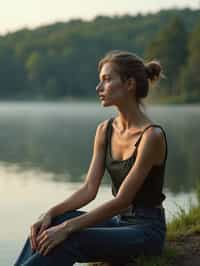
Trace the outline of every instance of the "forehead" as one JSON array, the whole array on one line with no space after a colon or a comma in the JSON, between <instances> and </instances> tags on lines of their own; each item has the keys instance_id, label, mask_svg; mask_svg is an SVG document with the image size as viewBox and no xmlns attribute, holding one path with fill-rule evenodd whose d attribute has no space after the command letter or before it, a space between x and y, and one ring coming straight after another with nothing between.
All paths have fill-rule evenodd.
<instances>
[{"instance_id":1,"label":"forehead","mask_svg":"<svg viewBox=\"0 0 200 266\"><path fill-rule=\"evenodd\" d=\"M104 63L100 71L100 76L109 75L115 75L117 74L115 68L114 64L110 62L106 62L108 63Z\"/></svg>"}]
</instances>

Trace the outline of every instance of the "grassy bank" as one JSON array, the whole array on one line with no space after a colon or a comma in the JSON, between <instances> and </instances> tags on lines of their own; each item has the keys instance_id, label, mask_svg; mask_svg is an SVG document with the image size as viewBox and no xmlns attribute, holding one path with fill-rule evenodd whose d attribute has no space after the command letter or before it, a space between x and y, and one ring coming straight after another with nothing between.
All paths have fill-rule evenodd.
<instances>
[{"instance_id":1,"label":"grassy bank","mask_svg":"<svg viewBox=\"0 0 200 266\"><path fill-rule=\"evenodd\" d=\"M173 219L171 223L168 224L168 231L167 236L168 240L172 240L185 236L197 233L197 234L200 233L200 185L197 185L196 193L198 202L197 206L191 206L191 207L188 213L181 208L179 208L179 212L178 216L174 219Z\"/></svg>"},{"instance_id":2,"label":"grassy bank","mask_svg":"<svg viewBox=\"0 0 200 266\"><path fill-rule=\"evenodd\" d=\"M200 259L200 184L197 188L197 192L198 204L197 206L191 206L189 212L187 212L181 208L179 208L179 212L176 217L167 226L167 239L165 249L161 257L153 258L146 258L142 257L137 259L135 266L180 266L178 265L184 266L188 266L190 265L195 266L199 265Z\"/></svg>"},{"instance_id":3,"label":"grassy bank","mask_svg":"<svg viewBox=\"0 0 200 266\"><path fill-rule=\"evenodd\" d=\"M155 258L138 258L137 262L134 266L174 266L185 265L189 266L190 265L194 266L199 265L200 260L200 203L198 206L192 207L187 214L182 208L178 215L172 222L167 225L167 239L165 248L162 256ZM194 257L196 262L198 261L198 265L193 262ZM186 264L186 260L190 261L190 264ZM199 257L198 259L195 256Z\"/></svg>"},{"instance_id":4,"label":"grassy bank","mask_svg":"<svg viewBox=\"0 0 200 266\"><path fill-rule=\"evenodd\" d=\"M199 266L200 260L200 184L197 190L198 206L191 206L189 212L187 212L181 208L179 208L179 212L176 217L167 226L167 239L165 248L162 256L158 257L149 257L147 258L143 257L139 257L134 264L128 264L128 266L181 266ZM97 263L93 264L89 264L89 266L107 266L110 264L102 263Z\"/></svg>"}]
</instances>

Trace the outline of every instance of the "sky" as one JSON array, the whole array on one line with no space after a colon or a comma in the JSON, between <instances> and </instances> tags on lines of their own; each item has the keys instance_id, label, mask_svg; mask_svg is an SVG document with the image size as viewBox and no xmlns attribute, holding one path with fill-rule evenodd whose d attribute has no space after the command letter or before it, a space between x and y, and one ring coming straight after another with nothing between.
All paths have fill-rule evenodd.
<instances>
[{"instance_id":1,"label":"sky","mask_svg":"<svg viewBox=\"0 0 200 266\"><path fill-rule=\"evenodd\" d=\"M46 25L61 21L67 21L71 19L82 18L82 19L91 20L97 15L120 15L127 14L134 15L138 13L145 14L149 12L155 12L161 9L166 9L175 7L180 8L189 7L195 9L200 9L200 0L135 0L94 0L0 0L0 34L2 35L8 32L12 32L25 27L30 28L34 28L42 25Z\"/></svg>"}]
</instances>

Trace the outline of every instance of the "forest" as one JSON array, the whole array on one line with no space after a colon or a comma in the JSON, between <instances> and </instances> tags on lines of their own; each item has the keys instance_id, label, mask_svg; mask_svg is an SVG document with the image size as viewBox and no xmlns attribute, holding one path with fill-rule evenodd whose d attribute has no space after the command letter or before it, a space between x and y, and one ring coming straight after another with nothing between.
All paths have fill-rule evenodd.
<instances>
[{"instance_id":1,"label":"forest","mask_svg":"<svg viewBox=\"0 0 200 266\"><path fill-rule=\"evenodd\" d=\"M0 36L0 100L54 100L77 99L94 99L96 95L95 88L98 81L98 74L97 67L98 61L108 50L128 50L144 58L145 63L153 59L159 60L163 67L165 78L159 82L151 92L151 100L156 101L183 103L194 103L200 101L200 77L199 73L200 65L200 10L188 9L176 9L162 10L156 13L119 16L98 16L89 21L76 19L65 22L60 22L30 30L26 28Z\"/></svg>"}]
</instances>

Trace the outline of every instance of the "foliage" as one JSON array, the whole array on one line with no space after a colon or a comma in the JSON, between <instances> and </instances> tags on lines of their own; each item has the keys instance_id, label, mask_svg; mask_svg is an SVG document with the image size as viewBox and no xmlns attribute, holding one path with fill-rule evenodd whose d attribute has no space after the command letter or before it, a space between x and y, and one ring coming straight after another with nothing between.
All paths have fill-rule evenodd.
<instances>
[{"instance_id":1,"label":"foliage","mask_svg":"<svg viewBox=\"0 0 200 266\"><path fill-rule=\"evenodd\" d=\"M175 239L179 237L189 235L195 233L200 233L200 207L198 206L194 207L191 207L191 208L188 214L184 209L180 208L180 210L179 214L168 226L168 239Z\"/></svg>"},{"instance_id":2,"label":"foliage","mask_svg":"<svg viewBox=\"0 0 200 266\"><path fill-rule=\"evenodd\" d=\"M168 78L166 83L161 84L163 88L167 87L166 96L173 96L179 92L176 86L176 79L180 68L184 64L187 74L182 74L184 81L192 76L195 69L191 66L198 65L197 61L194 62L194 55L199 53L199 49L195 41L198 29L191 35L190 52L190 56L188 60L186 51L187 37L191 30L196 24L200 11L187 9L179 10L174 9L170 10L164 10L154 14L130 16L130 15L108 17L106 16L97 16L93 21L86 21L78 19L69 21L65 23L57 23L47 26L38 28L34 30L23 29L0 37L0 78L1 84L0 99L65 99L66 97L81 98L93 98L96 96L95 87L98 81L97 64L98 60L109 50L114 49L119 49L132 51L140 56L144 56L149 47L154 51L161 36L166 43L162 42L164 52L159 51L158 58L163 61ZM199 101L199 94L196 89L189 97ZM186 86L182 91L188 98L188 87ZM198 89L199 80L195 79L193 85ZM155 39L153 47L150 41ZM195 46L195 54L192 52Z\"/></svg>"},{"instance_id":3,"label":"foliage","mask_svg":"<svg viewBox=\"0 0 200 266\"><path fill-rule=\"evenodd\" d=\"M161 61L165 74L166 78L163 84L163 88L165 89L164 94L167 95L171 95L175 96L179 94L178 88L176 84L179 73L186 61L187 55L187 33L183 21L178 17L174 17L167 25L166 27L162 28L160 32L156 36L156 37L153 41L149 46L146 53L147 57L151 59L154 58L158 59Z\"/></svg>"},{"instance_id":4,"label":"foliage","mask_svg":"<svg viewBox=\"0 0 200 266\"><path fill-rule=\"evenodd\" d=\"M186 101L191 102L197 101L200 97L200 77L199 73L200 65L200 36L199 31L200 33L200 21L199 19L199 23L196 24L196 26L192 32L190 37L189 48L189 54L187 62L182 71L179 81L180 86L182 90L182 94L184 95Z\"/></svg>"}]
</instances>

